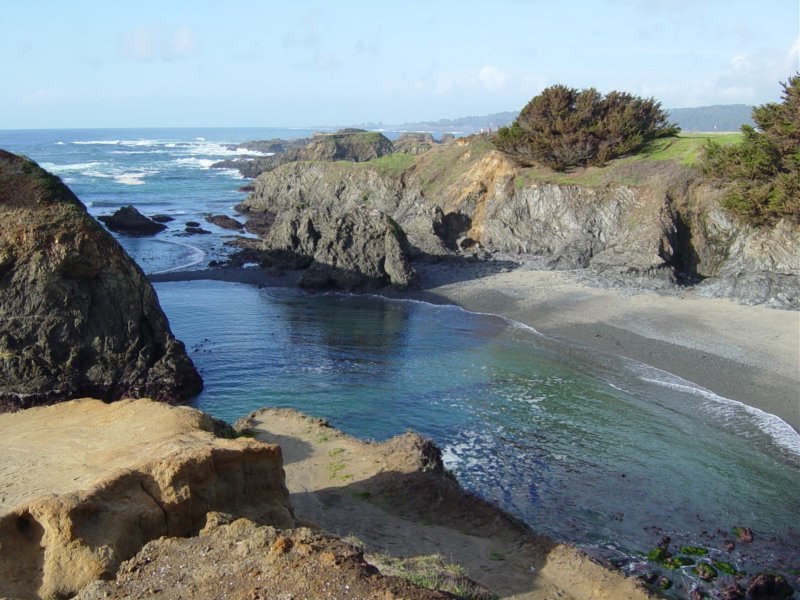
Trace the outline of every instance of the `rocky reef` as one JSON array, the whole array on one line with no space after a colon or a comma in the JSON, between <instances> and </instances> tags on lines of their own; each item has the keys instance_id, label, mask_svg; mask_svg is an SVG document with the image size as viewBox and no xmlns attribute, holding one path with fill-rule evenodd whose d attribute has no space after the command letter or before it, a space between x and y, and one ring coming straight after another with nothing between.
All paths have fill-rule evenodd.
<instances>
[{"instance_id":1,"label":"rocky reef","mask_svg":"<svg viewBox=\"0 0 800 600\"><path fill-rule=\"evenodd\" d=\"M171 407L147 400L133 400L107 404L94 400L78 400L0 416L0 460L4 486L0 495L0 595L21 598L69 598L93 580L112 577L122 561L134 556L145 543L158 537L195 535L204 527L208 511L218 511L281 527L293 527L294 518L284 481L280 448L248 439L221 439L213 432L221 427L204 413L184 407Z\"/></svg>"},{"instance_id":2,"label":"rocky reef","mask_svg":"<svg viewBox=\"0 0 800 600\"><path fill-rule=\"evenodd\" d=\"M174 338L156 295L143 273L105 229L89 216L84 206L62 182L29 160L0 150L0 359L0 410L14 410L88 395L109 401L125 397L149 397L168 402L179 402L199 393L203 384L182 343Z\"/></svg>"},{"instance_id":3,"label":"rocky reef","mask_svg":"<svg viewBox=\"0 0 800 600\"><path fill-rule=\"evenodd\" d=\"M253 192L238 208L245 214L281 214L308 207L336 217L362 210L379 210L394 219L406 234L412 256L473 255L477 250L541 256L551 268L581 269L601 285L664 289L691 286L700 294L788 308L799 308L800 226L787 222L759 229L736 222L718 206L722 191L690 168L675 161L622 159L605 168L589 167L565 175L534 167L521 167L493 148L487 136L475 136L432 148L417 156L397 153L387 159L354 164L338 162L293 162L259 175Z\"/></svg>"}]
</instances>

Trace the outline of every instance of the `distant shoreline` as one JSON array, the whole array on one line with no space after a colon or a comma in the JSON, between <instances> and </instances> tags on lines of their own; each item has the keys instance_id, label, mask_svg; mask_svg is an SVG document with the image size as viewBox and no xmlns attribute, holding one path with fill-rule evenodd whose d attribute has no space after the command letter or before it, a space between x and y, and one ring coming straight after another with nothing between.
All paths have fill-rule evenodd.
<instances>
[{"instance_id":1,"label":"distant shoreline","mask_svg":"<svg viewBox=\"0 0 800 600\"><path fill-rule=\"evenodd\" d=\"M552 337L596 351L628 358L678 376L719 395L775 415L800 433L800 344L800 312L742 305L730 300L642 292L631 295L617 289L598 289L580 283L568 272L539 270L523 266L517 269L491 268L491 263L463 263L455 267L449 263L417 264L422 289L405 291L380 290L377 294L396 299L416 299L441 304L454 304L470 311L494 314L520 322ZM180 271L149 276L152 282L212 280L240 283L264 287L296 287L301 271L290 271L278 278L259 268L228 267L193 271ZM453 268L463 271L454 277Z\"/></svg>"}]
</instances>

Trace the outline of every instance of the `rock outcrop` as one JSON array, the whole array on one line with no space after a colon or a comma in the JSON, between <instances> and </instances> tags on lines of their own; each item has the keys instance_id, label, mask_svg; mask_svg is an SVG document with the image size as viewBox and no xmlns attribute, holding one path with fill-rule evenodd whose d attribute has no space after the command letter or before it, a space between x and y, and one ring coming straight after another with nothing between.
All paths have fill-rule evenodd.
<instances>
[{"instance_id":1,"label":"rock outcrop","mask_svg":"<svg viewBox=\"0 0 800 600\"><path fill-rule=\"evenodd\" d=\"M284 481L280 448L250 439L220 439L213 432L220 426L204 413L185 407L171 407L144 399L105 404L96 400L79 400L0 416L0 470L5 485L0 492L0 595L21 598L69 598L93 580L112 578L121 562L134 556L146 542L164 536L180 537L197 534L205 524L208 511L219 511L278 527L294 527L294 518Z\"/></svg>"},{"instance_id":2,"label":"rock outcrop","mask_svg":"<svg viewBox=\"0 0 800 600\"><path fill-rule=\"evenodd\" d=\"M241 230L244 226L242 223L235 219L226 215L210 215L205 217L206 221L224 229L233 230Z\"/></svg>"},{"instance_id":3,"label":"rock outcrop","mask_svg":"<svg viewBox=\"0 0 800 600\"><path fill-rule=\"evenodd\" d=\"M407 255L407 243L401 229L391 218L380 212L361 210L335 216L309 209L280 213L264 243L265 260L278 267L307 268L300 280L300 285L310 288L333 287L346 290L379 288L388 285L404 289L414 282L415 274Z\"/></svg>"},{"instance_id":4,"label":"rock outcrop","mask_svg":"<svg viewBox=\"0 0 800 600\"><path fill-rule=\"evenodd\" d=\"M13 410L87 395L109 401L125 397L150 397L169 402L180 402L200 392L203 383L180 341L175 339L153 289L143 273L107 231L89 216L84 206L58 178L44 171L31 161L0 150L0 410Z\"/></svg>"},{"instance_id":5,"label":"rock outcrop","mask_svg":"<svg viewBox=\"0 0 800 600\"><path fill-rule=\"evenodd\" d=\"M455 254L480 248L495 252L543 255L553 268L586 269L599 283L659 289L699 283L698 293L788 308L800 307L800 226L788 223L760 229L739 225L718 207L721 191L708 185L698 174L672 161L641 161L603 169L592 168L571 178L590 183L554 182L555 174L518 166L481 136L434 147L398 172L369 162L355 166L341 163L291 163L258 177L254 191L238 208L246 213L277 213L304 205L337 216L365 207L382 211L393 218L405 232L415 255Z\"/></svg>"},{"instance_id":6,"label":"rock outcrop","mask_svg":"<svg viewBox=\"0 0 800 600\"><path fill-rule=\"evenodd\" d=\"M379 598L389 600L428 600L453 598L450 594L420 588L398 577L384 577L366 561L360 549L339 539L303 528L280 531L268 526L258 526L249 520L241 519L231 522L227 515L212 514L209 525L197 537L185 539L162 539L148 543L137 556L122 565L115 581L93 583L77 596L77 600L136 599L152 598L154 588L164 598L190 598L194 600L292 598L315 600L335 598Z\"/></svg>"},{"instance_id":7,"label":"rock outcrop","mask_svg":"<svg viewBox=\"0 0 800 600\"><path fill-rule=\"evenodd\" d=\"M151 219L141 214L133 205L127 205L117 210L111 215L102 215L98 217L109 229L123 234L141 236L155 234L167 228L163 223Z\"/></svg>"},{"instance_id":8,"label":"rock outcrop","mask_svg":"<svg viewBox=\"0 0 800 600\"><path fill-rule=\"evenodd\" d=\"M403 134L393 142L395 151L413 155L418 155L428 151L437 144L431 133L414 133L412 132Z\"/></svg>"}]
</instances>

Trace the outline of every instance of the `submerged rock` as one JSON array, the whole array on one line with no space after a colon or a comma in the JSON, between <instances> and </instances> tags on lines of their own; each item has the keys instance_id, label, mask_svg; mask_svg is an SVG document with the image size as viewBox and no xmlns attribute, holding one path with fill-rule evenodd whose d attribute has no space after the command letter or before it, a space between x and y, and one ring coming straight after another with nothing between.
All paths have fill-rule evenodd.
<instances>
[{"instance_id":1,"label":"submerged rock","mask_svg":"<svg viewBox=\"0 0 800 600\"><path fill-rule=\"evenodd\" d=\"M235 230L241 230L244 226L242 223L235 219L226 215L210 215L206 217L206 221L224 229Z\"/></svg>"},{"instance_id":2,"label":"submerged rock","mask_svg":"<svg viewBox=\"0 0 800 600\"><path fill-rule=\"evenodd\" d=\"M0 410L14 410L88 395L109 401L125 397L150 397L169 402L182 402L202 390L202 382L182 343L174 338L154 291L141 269L131 260L114 238L89 215L85 208L64 183L29 160L0 150L0 355Z\"/></svg>"},{"instance_id":3,"label":"submerged rock","mask_svg":"<svg viewBox=\"0 0 800 600\"><path fill-rule=\"evenodd\" d=\"M119 209L111 215L102 215L97 218L113 231L130 235L152 235L166 229L163 220L158 222L143 215L132 205L128 205Z\"/></svg>"}]
</instances>

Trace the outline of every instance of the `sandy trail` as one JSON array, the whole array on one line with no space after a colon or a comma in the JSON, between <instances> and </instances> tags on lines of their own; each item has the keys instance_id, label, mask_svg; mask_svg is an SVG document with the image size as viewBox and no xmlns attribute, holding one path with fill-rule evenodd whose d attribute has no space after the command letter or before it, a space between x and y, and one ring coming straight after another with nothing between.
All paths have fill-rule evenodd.
<instances>
[{"instance_id":1,"label":"sandy trail","mask_svg":"<svg viewBox=\"0 0 800 600\"><path fill-rule=\"evenodd\" d=\"M361 442L330 427L322 421L285 409L261 409L237 425L254 431L258 440L280 444L283 451L286 480L297 517L304 522L341 536L353 536L363 543L368 553L385 553L399 558L439 554L447 561L464 566L469 577L503 597L530 600L634 599L648 597L633 582L590 561L572 548L533 534L523 525L485 503L463 493L453 480L442 474L423 473L420 464L420 451L410 434L380 444Z\"/></svg>"}]
</instances>

